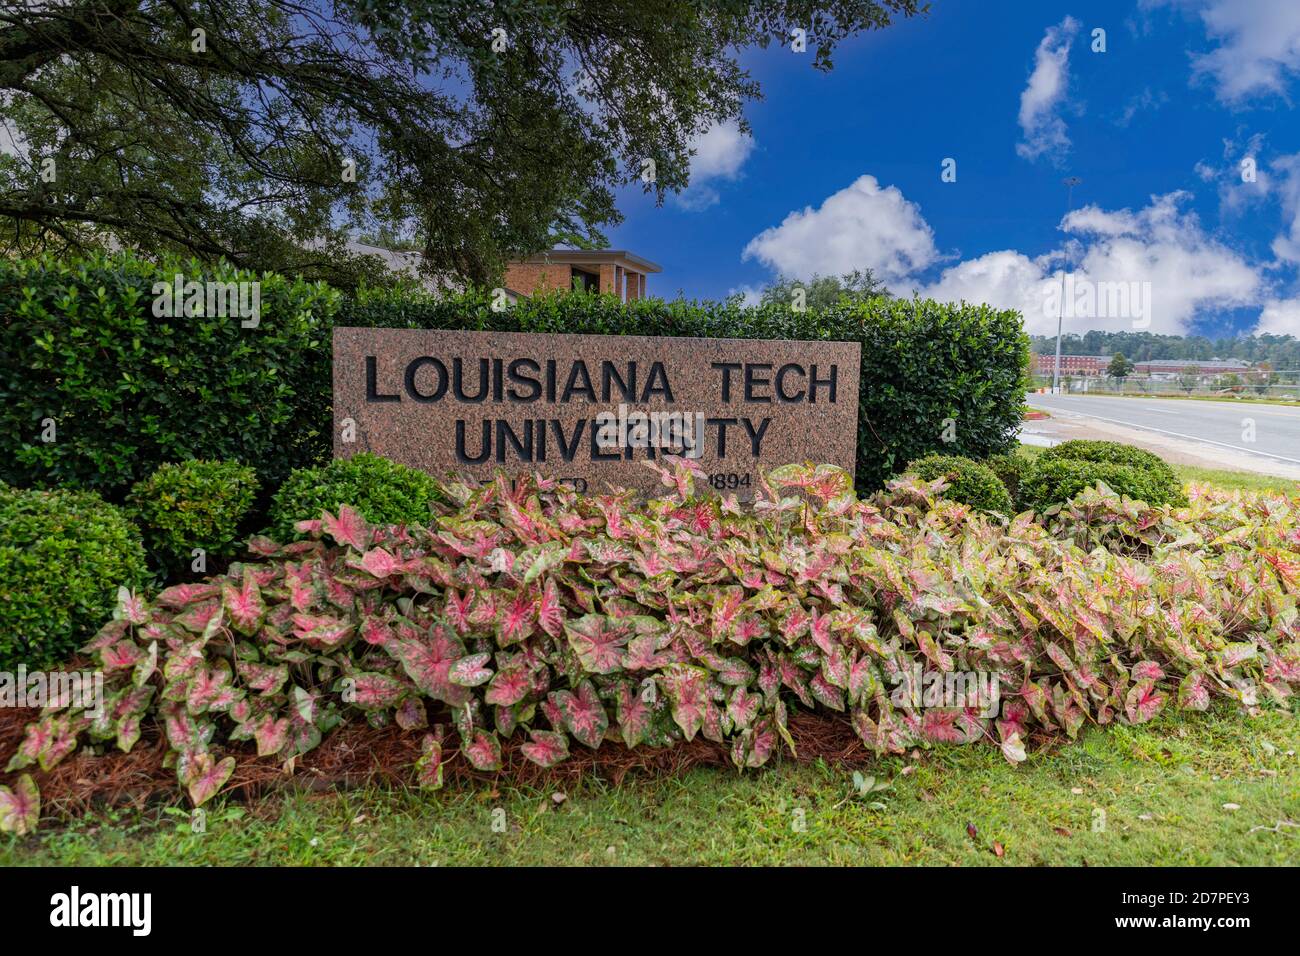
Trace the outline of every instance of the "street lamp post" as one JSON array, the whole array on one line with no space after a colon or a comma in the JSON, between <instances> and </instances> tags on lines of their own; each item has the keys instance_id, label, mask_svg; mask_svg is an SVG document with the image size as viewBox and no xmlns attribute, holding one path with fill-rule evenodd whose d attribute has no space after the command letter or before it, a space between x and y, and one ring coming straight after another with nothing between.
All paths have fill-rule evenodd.
<instances>
[{"instance_id":1,"label":"street lamp post","mask_svg":"<svg viewBox=\"0 0 1300 956\"><path fill-rule=\"evenodd\" d=\"M1063 264L1061 275L1061 293L1058 311L1058 331L1056 339L1055 358L1052 393L1059 394L1059 389L1061 365L1061 347L1065 289L1065 269ZM1067 188L1067 216L1072 209L1072 188L1082 183L1081 177L1069 176L1062 181Z\"/></svg>"}]
</instances>

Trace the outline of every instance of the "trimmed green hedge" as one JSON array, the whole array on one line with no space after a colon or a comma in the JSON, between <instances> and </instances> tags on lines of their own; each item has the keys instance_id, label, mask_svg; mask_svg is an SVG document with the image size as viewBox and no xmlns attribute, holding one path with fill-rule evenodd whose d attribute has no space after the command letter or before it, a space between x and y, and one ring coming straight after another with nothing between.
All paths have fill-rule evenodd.
<instances>
[{"instance_id":1,"label":"trimmed green hedge","mask_svg":"<svg viewBox=\"0 0 1300 956\"><path fill-rule=\"evenodd\" d=\"M1187 502L1181 481L1171 467L1160 457L1146 450L1116 442L1104 441L1070 440L1048 449L1039 457L1038 470L1049 463L1064 461L1082 462L1133 469L1143 476L1135 482L1126 472L1110 472L1116 481L1126 485L1124 489L1106 480L1113 490L1156 506L1167 504L1183 505ZM1075 479L1066 479L1066 475L1081 475L1085 470L1075 469L1056 469L1052 474L1061 477L1052 479L1072 486ZM1035 484L1035 500L1040 501L1045 487L1042 481ZM1074 496L1070 494L1063 498L1054 497L1050 503L1060 503ZM1104 469L1093 469L1099 477L1107 473Z\"/></svg>"},{"instance_id":2,"label":"trimmed green hedge","mask_svg":"<svg viewBox=\"0 0 1300 956\"><path fill-rule=\"evenodd\" d=\"M1047 449L1040 456L1041 460L1068 459L1125 465L1175 474L1165 461L1153 453L1137 447L1117 442L1107 441L1073 439Z\"/></svg>"},{"instance_id":3,"label":"trimmed green hedge","mask_svg":"<svg viewBox=\"0 0 1300 956\"><path fill-rule=\"evenodd\" d=\"M1022 484L1035 468L1033 460L1013 452L1004 454L992 455L981 462L994 473L1006 488L1014 507L1020 507L1022 502L1021 492Z\"/></svg>"},{"instance_id":4,"label":"trimmed green hedge","mask_svg":"<svg viewBox=\"0 0 1300 956\"><path fill-rule=\"evenodd\" d=\"M610 296L568 292L530 298L497 313L487 291L438 299L409 290L360 292L349 299L323 285L190 263L151 264L124 254L67 263L50 259L0 260L0 359L0 479L19 485L90 487L115 500L164 462L195 458L233 460L253 466L266 486L276 486L293 469L329 460L333 440L330 332L335 325L413 328L857 341L862 344L857 466L858 488L873 491L908 462L935 451L980 458L1009 449L1019 426L1029 352L1019 313L978 305L879 299L798 313L785 306L742 307L738 302L637 301L625 304ZM158 318L153 313L155 283L169 284L178 271L187 278L260 283L260 324L246 329L239 317ZM56 424L56 441L40 440L46 419Z\"/></svg>"},{"instance_id":5,"label":"trimmed green hedge","mask_svg":"<svg viewBox=\"0 0 1300 956\"><path fill-rule=\"evenodd\" d=\"M275 494L270 513L272 525L268 533L277 541L287 541L300 536L294 526L297 521L320 518L322 510L337 514L339 506L345 504L357 509L369 522L379 524L429 524L431 502L443 500L436 482L429 474L363 451L347 459L335 460L324 466L296 470Z\"/></svg>"},{"instance_id":6,"label":"trimmed green hedge","mask_svg":"<svg viewBox=\"0 0 1300 956\"><path fill-rule=\"evenodd\" d=\"M189 262L151 263L125 254L67 262L51 258L0 260L0 478L13 485L92 488L119 502L129 487L165 462L194 458L236 460L254 467L265 481L279 482L296 466L316 462L331 444L328 402L321 407L322 362L328 374L332 312L339 294L322 284ZM187 280L246 284L245 304L252 305L253 282L259 282L257 327L246 327L239 308L226 308L227 315L185 315L183 308L172 309L175 318L155 316L155 283L172 287L178 272ZM41 440L48 420L54 420L54 441ZM214 313L225 305L213 296Z\"/></svg>"},{"instance_id":7,"label":"trimmed green hedge","mask_svg":"<svg viewBox=\"0 0 1300 956\"><path fill-rule=\"evenodd\" d=\"M1014 512L1012 499L1003 483L991 469L976 461L959 456L930 455L909 464L907 471L916 475L929 482L942 477L948 480L948 488L941 493L943 497L986 511L1008 514Z\"/></svg>"},{"instance_id":8,"label":"trimmed green hedge","mask_svg":"<svg viewBox=\"0 0 1300 956\"><path fill-rule=\"evenodd\" d=\"M1022 486L1023 505L1042 513L1052 506L1065 503L1084 490L1095 487L1100 480L1121 496L1143 501L1156 506L1172 503L1167 486L1158 473L1128 465L1070 459L1056 459L1038 462Z\"/></svg>"},{"instance_id":9,"label":"trimmed green hedge","mask_svg":"<svg viewBox=\"0 0 1300 956\"><path fill-rule=\"evenodd\" d=\"M56 666L67 660L94 632L113 610L118 586L134 587L143 584L147 577L145 554L137 530L118 508L89 492L22 490L0 485L0 670L13 671L20 662L31 668Z\"/></svg>"},{"instance_id":10,"label":"trimmed green hedge","mask_svg":"<svg viewBox=\"0 0 1300 956\"><path fill-rule=\"evenodd\" d=\"M492 311L490 298L478 292L439 300L416 292L383 290L363 293L342 303L335 323L346 326L607 334L860 341L861 345L860 403L856 481L862 491L875 490L908 462L933 452L980 458L1010 449L1020 424L1029 351L1019 314L982 305L952 305L917 299L879 299L802 312L774 305L746 309L734 301L725 303L641 300L625 304L610 296L564 293L525 299L501 312ZM957 441L943 442L945 428Z\"/></svg>"},{"instance_id":11,"label":"trimmed green hedge","mask_svg":"<svg viewBox=\"0 0 1300 956\"><path fill-rule=\"evenodd\" d=\"M193 549L202 549L208 557L223 561L235 555L240 545L240 524L249 515L259 484L254 470L237 462L192 460L175 464L164 464L146 479L133 485L129 500L132 515L141 525L149 551L159 565L168 569L189 568Z\"/></svg>"}]
</instances>

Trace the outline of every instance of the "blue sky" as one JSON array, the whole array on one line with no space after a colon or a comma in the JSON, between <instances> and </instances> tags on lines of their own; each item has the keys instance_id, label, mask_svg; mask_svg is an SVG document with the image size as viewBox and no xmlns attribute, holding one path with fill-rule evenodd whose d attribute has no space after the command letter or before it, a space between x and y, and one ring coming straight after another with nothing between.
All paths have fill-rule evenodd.
<instances>
[{"instance_id":1,"label":"blue sky","mask_svg":"<svg viewBox=\"0 0 1300 956\"><path fill-rule=\"evenodd\" d=\"M1030 332L1055 332L1060 271L1066 265L1075 284L1124 282L1134 297L1126 308L1067 308L1066 328L1147 329L1154 332L1300 332L1300 129L1292 106L1300 91L1300 0L1153 0L1081 3L935 0L931 14L842 44L829 75L811 69L812 54L782 48L747 52L742 60L764 87L765 99L746 106L752 141L725 127L712 131L699 143L691 191L660 206L634 188L620 194L626 222L610 234L611 245L636 251L664 266L648 283L654 295L712 298L759 289L778 272L796 275L871 266L899 293L981 301L1022 310ZM1081 176L1068 220L1063 176ZM956 182L942 181L944 159L956 160ZM1098 28L1105 30L1105 52L1093 52ZM1244 179L1242 160L1254 161L1254 182Z\"/></svg>"}]
</instances>

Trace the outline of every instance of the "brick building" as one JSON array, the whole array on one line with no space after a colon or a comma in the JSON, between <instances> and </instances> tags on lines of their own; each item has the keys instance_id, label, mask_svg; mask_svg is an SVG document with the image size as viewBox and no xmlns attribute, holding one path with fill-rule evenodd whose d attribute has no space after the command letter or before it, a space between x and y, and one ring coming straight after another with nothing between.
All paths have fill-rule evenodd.
<instances>
[{"instance_id":1,"label":"brick building","mask_svg":"<svg viewBox=\"0 0 1300 956\"><path fill-rule=\"evenodd\" d=\"M1253 367L1248 363L1239 359L1183 360L1164 359L1135 362L1135 374L1159 377L1169 377L1179 375L1190 370L1195 370L1199 375L1204 376L1248 372Z\"/></svg>"},{"instance_id":2,"label":"brick building","mask_svg":"<svg viewBox=\"0 0 1300 956\"><path fill-rule=\"evenodd\" d=\"M1060 367L1062 375L1104 375L1110 363L1110 356L1082 355L1066 355L1062 354ZM1055 354L1035 354L1033 367L1034 373L1042 375L1052 375L1055 368Z\"/></svg>"},{"instance_id":3,"label":"brick building","mask_svg":"<svg viewBox=\"0 0 1300 956\"><path fill-rule=\"evenodd\" d=\"M505 270L505 289L510 302L548 290L569 290L579 286L584 289L617 295L624 302L647 297L646 275L663 271L660 266L644 258L624 250L584 250L552 249L524 260L508 263ZM378 257L390 271L403 274L432 291L460 291L464 282L450 274L427 275L420 272L421 254L415 251L397 251L358 241L348 241L345 247L352 253Z\"/></svg>"},{"instance_id":4,"label":"brick building","mask_svg":"<svg viewBox=\"0 0 1300 956\"><path fill-rule=\"evenodd\" d=\"M522 261L509 263L505 272L505 286L512 294L526 296L549 290L581 288L616 295L625 302L646 297L646 275L663 271L657 264L624 250L584 250L552 249Z\"/></svg>"},{"instance_id":5,"label":"brick building","mask_svg":"<svg viewBox=\"0 0 1300 956\"><path fill-rule=\"evenodd\" d=\"M1186 370L1195 369L1200 376L1209 376L1231 372L1245 372L1251 369L1251 364L1238 359L1184 360L1158 359L1143 361L1134 361L1134 374L1139 376L1172 377L1182 374ZM1103 376L1107 374L1112 357L1108 355L1061 355L1061 374L1075 376ZM1055 366L1055 353L1034 354L1033 369L1037 375L1052 376Z\"/></svg>"}]
</instances>

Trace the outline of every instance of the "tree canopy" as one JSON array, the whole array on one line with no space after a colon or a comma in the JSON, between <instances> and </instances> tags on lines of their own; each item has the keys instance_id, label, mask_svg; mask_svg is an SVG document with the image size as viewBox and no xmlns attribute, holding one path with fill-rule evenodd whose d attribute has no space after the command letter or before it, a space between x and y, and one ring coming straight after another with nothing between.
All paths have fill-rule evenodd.
<instances>
[{"instance_id":1,"label":"tree canopy","mask_svg":"<svg viewBox=\"0 0 1300 956\"><path fill-rule=\"evenodd\" d=\"M425 254L427 268L481 282L498 275L504 260L558 244L601 245L604 230L620 221L613 192L632 182L662 198L688 185L691 141L716 123L743 120L742 106L761 91L736 58L746 45L789 44L792 30L804 30L810 66L830 70L835 46L847 37L925 11L922 0L790 0L761 4L711 0L203 0L68 0L58 3L0 0L0 248L11 253L81 250L106 244L183 253L350 283L363 274L340 253L345 237L361 233L412 238Z\"/></svg>"},{"instance_id":2,"label":"tree canopy","mask_svg":"<svg viewBox=\"0 0 1300 956\"><path fill-rule=\"evenodd\" d=\"M843 299L856 302L871 298L892 298L883 282L876 277L871 269L860 269L840 276L816 274L806 279L799 279L782 276L764 288L760 296L761 304L793 305L802 300L803 306L810 309L825 308L836 305Z\"/></svg>"}]
</instances>

